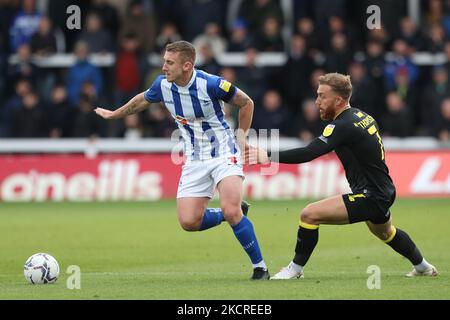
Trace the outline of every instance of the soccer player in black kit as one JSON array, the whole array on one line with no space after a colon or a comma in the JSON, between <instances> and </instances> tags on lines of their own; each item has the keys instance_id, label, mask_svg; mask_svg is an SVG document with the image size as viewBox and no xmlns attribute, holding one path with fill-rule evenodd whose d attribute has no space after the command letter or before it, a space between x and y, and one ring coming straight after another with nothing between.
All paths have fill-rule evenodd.
<instances>
[{"instance_id":1,"label":"soccer player in black kit","mask_svg":"<svg viewBox=\"0 0 450 320\"><path fill-rule=\"evenodd\" d=\"M291 279L304 277L303 270L318 241L320 224L340 225L365 221L370 231L400 254L407 258L414 267L406 276L437 276L437 269L425 260L416 246L407 233L393 226L389 209L395 200L395 188L385 162L385 153L378 126L374 118L362 111L349 105L352 89L350 77L335 72L320 76L316 102L322 120L331 121L325 128L321 136L316 138L307 147L283 151L277 154L268 152L262 149L252 148L246 152L246 160L250 163L266 164L272 161L277 162L295 164L307 162L334 150L343 165L352 193L330 197L307 205L301 212L294 258L290 264L270 279Z\"/></svg>"}]
</instances>

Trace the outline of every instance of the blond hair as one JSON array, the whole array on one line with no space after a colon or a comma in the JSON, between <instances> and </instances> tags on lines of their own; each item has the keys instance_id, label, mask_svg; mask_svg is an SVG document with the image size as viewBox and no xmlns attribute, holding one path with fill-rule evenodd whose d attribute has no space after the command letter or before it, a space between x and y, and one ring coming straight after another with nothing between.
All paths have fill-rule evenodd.
<instances>
[{"instance_id":1,"label":"blond hair","mask_svg":"<svg viewBox=\"0 0 450 320\"><path fill-rule=\"evenodd\" d=\"M330 86L335 93L340 96L346 100L349 100L352 94L352 86L351 81L349 75L345 75L338 73L330 73L320 76L318 80L320 85L326 85Z\"/></svg>"},{"instance_id":2,"label":"blond hair","mask_svg":"<svg viewBox=\"0 0 450 320\"><path fill-rule=\"evenodd\" d=\"M167 44L165 48L167 52L179 52L181 57L185 63L186 60L193 63L191 64L195 64L196 55L196 51L194 46L190 43L186 41L180 40L182 41L178 41L171 43Z\"/></svg>"}]
</instances>

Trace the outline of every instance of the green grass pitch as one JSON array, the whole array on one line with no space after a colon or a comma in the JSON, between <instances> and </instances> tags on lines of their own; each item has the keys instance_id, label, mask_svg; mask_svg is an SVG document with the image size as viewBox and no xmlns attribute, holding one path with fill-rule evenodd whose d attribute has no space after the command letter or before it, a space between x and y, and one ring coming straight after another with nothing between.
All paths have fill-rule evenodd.
<instances>
[{"instance_id":1,"label":"green grass pitch","mask_svg":"<svg viewBox=\"0 0 450 320\"><path fill-rule=\"evenodd\" d=\"M440 275L435 278L424 277L411 279L404 276L411 268L409 262L370 234L364 223L345 226L321 226L319 242L305 270L305 278L300 280L250 282L251 267L248 259L226 223L216 228L203 232L187 233L179 227L176 215L175 200L167 201L132 203L56 203L0 204L0 299L257 299L450 299L450 199L398 199L392 208L394 224L409 233L427 259L438 268ZM292 260L300 209L306 205L307 201L251 201L250 216L253 223L269 270L273 274ZM60 263L61 273L58 281L51 285L28 285L23 275L23 265L28 256L39 251L52 254ZM69 276L66 271L71 264L81 268L81 289L68 290L66 283ZM381 273L381 288L369 290L367 286L368 277L367 268L372 265L379 266Z\"/></svg>"}]
</instances>

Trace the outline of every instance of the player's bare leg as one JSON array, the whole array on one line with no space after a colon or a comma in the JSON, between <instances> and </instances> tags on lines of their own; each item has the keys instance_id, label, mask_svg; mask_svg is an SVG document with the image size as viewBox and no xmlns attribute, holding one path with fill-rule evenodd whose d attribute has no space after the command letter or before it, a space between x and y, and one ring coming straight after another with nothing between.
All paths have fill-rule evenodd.
<instances>
[{"instance_id":1,"label":"player's bare leg","mask_svg":"<svg viewBox=\"0 0 450 320\"><path fill-rule=\"evenodd\" d=\"M344 202L341 195L330 197L308 205L301 211L299 227L297 235L297 241L295 251L295 256L292 262L286 267L282 268L280 272L273 276L271 279L279 280L301 278L303 277L303 269L317 244L319 235L318 230L320 224L327 224L340 225L349 223L348 213Z\"/></svg>"},{"instance_id":2,"label":"player's bare leg","mask_svg":"<svg viewBox=\"0 0 450 320\"><path fill-rule=\"evenodd\" d=\"M413 270L407 274L408 277L423 276L437 276L438 273L436 268L425 260L416 246L406 232L393 226L390 218L389 221L383 224L375 224L371 222L365 222L372 233L400 254L408 259L414 266Z\"/></svg>"},{"instance_id":3,"label":"player's bare leg","mask_svg":"<svg viewBox=\"0 0 450 320\"><path fill-rule=\"evenodd\" d=\"M181 226L184 230L189 231L196 231L200 230L202 224L203 216L208 205L210 199L207 197L186 197L182 198L177 198L177 207L178 219Z\"/></svg>"},{"instance_id":4,"label":"player's bare leg","mask_svg":"<svg viewBox=\"0 0 450 320\"><path fill-rule=\"evenodd\" d=\"M265 280L269 278L267 267L263 259L253 226L249 219L243 215L241 208L242 192L242 185L243 179L239 176L229 176L222 179L217 186L219 193L221 207L225 218L231 226L236 237L250 258L254 269L252 280Z\"/></svg>"}]
</instances>

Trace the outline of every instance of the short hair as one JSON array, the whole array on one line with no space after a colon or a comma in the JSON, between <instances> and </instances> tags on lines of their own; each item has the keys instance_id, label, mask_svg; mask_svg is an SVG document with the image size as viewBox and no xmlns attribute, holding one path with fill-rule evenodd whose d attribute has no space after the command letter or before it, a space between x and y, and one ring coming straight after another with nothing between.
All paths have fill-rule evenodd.
<instances>
[{"instance_id":1,"label":"short hair","mask_svg":"<svg viewBox=\"0 0 450 320\"><path fill-rule=\"evenodd\" d=\"M327 74L320 76L318 80L320 85L326 85L330 86L335 93L343 98L347 100L351 98L352 92L352 86L351 81L349 75L345 75L338 73L327 73Z\"/></svg>"},{"instance_id":2,"label":"short hair","mask_svg":"<svg viewBox=\"0 0 450 320\"><path fill-rule=\"evenodd\" d=\"M166 51L169 52L179 52L183 60L192 62L192 64L195 64L196 56L196 51L194 46L190 43L186 41L180 40L182 41L177 41L166 45Z\"/></svg>"}]
</instances>

